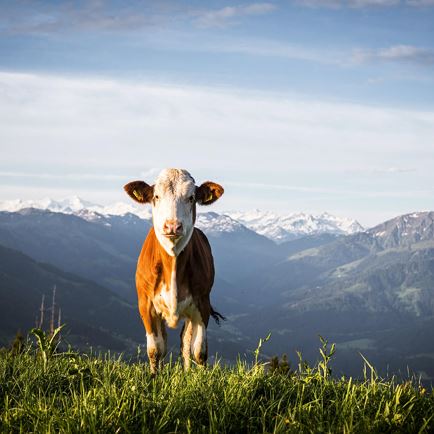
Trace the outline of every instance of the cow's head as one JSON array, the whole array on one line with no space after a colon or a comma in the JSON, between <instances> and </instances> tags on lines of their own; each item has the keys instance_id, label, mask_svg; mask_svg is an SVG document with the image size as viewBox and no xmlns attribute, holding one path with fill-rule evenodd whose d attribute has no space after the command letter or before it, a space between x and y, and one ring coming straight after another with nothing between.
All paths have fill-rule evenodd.
<instances>
[{"instance_id":1,"label":"cow's head","mask_svg":"<svg viewBox=\"0 0 434 434\"><path fill-rule=\"evenodd\" d=\"M216 201L223 193L224 189L218 184L208 181L197 187L193 178L186 170L178 169L165 169L158 176L154 185L149 185L143 181L133 181L124 186L125 190L132 199L143 204L151 202L154 228L158 241L169 255L176 256L183 250L188 243L192 235L196 216L196 203L203 205L209 205Z\"/></svg>"}]
</instances>

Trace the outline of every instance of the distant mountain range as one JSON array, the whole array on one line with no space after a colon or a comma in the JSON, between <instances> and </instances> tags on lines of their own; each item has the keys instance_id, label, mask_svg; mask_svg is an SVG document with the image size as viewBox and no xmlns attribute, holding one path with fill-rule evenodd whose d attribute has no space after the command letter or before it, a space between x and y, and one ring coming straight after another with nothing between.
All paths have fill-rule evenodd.
<instances>
[{"instance_id":1,"label":"distant mountain range","mask_svg":"<svg viewBox=\"0 0 434 434\"><path fill-rule=\"evenodd\" d=\"M214 231L221 231L225 232L239 230L240 224L255 232L279 243L307 236L328 233L339 235L363 231L363 227L356 221L348 218L340 218L327 213L315 216L310 214L300 213L281 214L256 210L249 212L199 213L197 226L204 229L213 228ZM80 215L91 219L93 212L104 216L117 215L121 216L130 213L147 220L151 219L150 206L138 206L121 202L105 206L94 204L75 196L58 200L47 198L40 200L13 200L0 202L0 211L16 212L28 208L32 208L57 212Z\"/></svg>"},{"instance_id":2,"label":"distant mountain range","mask_svg":"<svg viewBox=\"0 0 434 434\"><path fill-rule=\"evenodd\" d=\"M335 371L358 375L362 362L360 351L383 372L405 372L408 365L427 380L434 379L434 227L434 212L421 212L400 216L367 230L361 230L357 223L325 215L322 222L310 220L310 226L296 224L297 219L264 213L199 213L197 224L209 237L216 263L217 279L212 294L212 304L229 318L220 328L212 325L209 332L211 352L217 351L226 359L233 360L238 353L250 355L260 338L272 331L272 339L262 348L267 355L287 352L291 357L298 348L310 359L317 355L318 333L337 343L338 352ZM86 335L99 336L95 331L102 327L108 332L100 347L129 349L139 342L144 343L144 333L134 307L136 301L134 281L135 264L142 244L151 225L150 214L126 211L119 204L109 212L80 200L69 200L61 204L47 201L45 205L57 210L26 208L28 202L7 202L8 211L0 212L0 241L2 258L15 258L1 263L0 297L9 303L0 303L1 330L0 341L5 343L9 335L20 325L23 329L33 320L39 306L41 293L46 287L47 295L55 283L69 295L62 302L71 307L70 322L75 325L73 311L82 305L73 303L75 287L77 298L86 299L86 291L96 294L88 310L82 308L75 320L81 323L78 343L91 342ZM28 298L28 305L22 318L14 314L14 308L27 292L35 294ZM263 234L267 228L271 231L277 226L284 228L292 239ZM114 315L103 318L95 306L104 306L108 298ZM123 317L128 311L137 322L131 328ZM50 279L41 280L47 269L51 270ZM326 219L335 221L334 225L325 224ZM118 320L126 326L117 328ZM9 282L17 282L17 289Z\"/></svg>"},{"instance_id":3,"label":"distant mountain range","mask_svg":"<svg viewBox=\"0 0 434 434\"><path fill-rule=\"evenodd\" d=\"M315 216L310 214L302 213L295 213L283 215L267 211L256 210L251 212L230 212L226 214L258 233L279 243L311 235L315 235L327 233L338 235L347 235L365 230L357 221L347 218L339 218L328 213L324 213Z\"/></svg>"}]
</instances>

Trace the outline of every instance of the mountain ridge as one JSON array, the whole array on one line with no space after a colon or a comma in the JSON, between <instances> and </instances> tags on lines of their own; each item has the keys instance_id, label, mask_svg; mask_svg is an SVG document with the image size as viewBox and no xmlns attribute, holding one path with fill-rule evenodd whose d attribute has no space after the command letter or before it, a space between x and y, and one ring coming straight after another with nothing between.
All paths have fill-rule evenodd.
<instances>
[{"instance_id":1,"label":"mountain ridge","mask_svg":"<svg viewBox=\"0 0 434 434\"><path fill-rule=\"evenodd\" d=\"M227 231L235 231L241 225L279 244L307 236L324 234L345 235L363 231L363 227L355 220L347 218L337 217L326 212L318 215L303 213L288 213L282 214L256 210L244 212L237 211L211 212L197 212L197 226L201 229L205 228L210 229L210 219L219 220L218 225L214 225L214 233L218 230ZM40 200L22 200L18 199L0 202L0 211L17 212L26 208L44 209L55 212L78 215L88 219L96 219L98 214L105 216L116 215L121 216L130 213L149 221L153 220L150 207L138 206L131 204L120 202L105 206L92 203L77 196L72 196L58 200L47 198Z\"/></svg>"}]
</instances>

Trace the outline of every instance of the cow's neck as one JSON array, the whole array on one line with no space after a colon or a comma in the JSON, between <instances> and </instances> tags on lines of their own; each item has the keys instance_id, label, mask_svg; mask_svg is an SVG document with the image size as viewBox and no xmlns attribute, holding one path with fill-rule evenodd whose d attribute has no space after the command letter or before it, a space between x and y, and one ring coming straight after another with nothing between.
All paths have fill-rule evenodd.
<instances>
[{"instance_id":1,"label":"cow's neck","mask_svg":"<svg viewBox=\"0 0 434 434\"><path fill-rule=\"evenodd\" d=\"M194 231L194 225L175 245L163 235L156 231L154 232L158 242L160 246L169 256L176 257L180 256L182 252L186 249L189 244Z\"/></svg>"},{"instance_id":2,"label":"cow's neck","mask_svg":"<svg viewBox=\"0 0 434 434\"><path fill-rule=\"evenodd\" d=\"M180 254L176 256L172 256L167 253L164 248L160 245L160 253L162 269L163 284L161 288L162 294L170 314L170 317L173 317L174 323L177 319L179 304L183 301L182 286L185 279L188 264L191 253L190 249L191 243L190 239L187 245Z\"/></svg>"}]
</instances>

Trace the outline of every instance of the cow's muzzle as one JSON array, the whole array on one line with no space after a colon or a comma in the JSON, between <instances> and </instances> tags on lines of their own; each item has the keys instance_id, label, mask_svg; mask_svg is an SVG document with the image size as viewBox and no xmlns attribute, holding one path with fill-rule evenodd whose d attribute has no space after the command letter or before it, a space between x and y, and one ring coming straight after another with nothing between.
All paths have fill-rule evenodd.
<instances>
[{"instance_id":1,"label":"cow's muzzle","mask_svg":"<svg viewBox=\"0 0 434 434\"><path fill-rule=\"evenodd\" d=\"M176 220L166 220L163 226L163 235L168 238L171 239L175 239L183 236L184 235L183 231L183 227L182 223Z\"/></svg>"}]
</instances>

